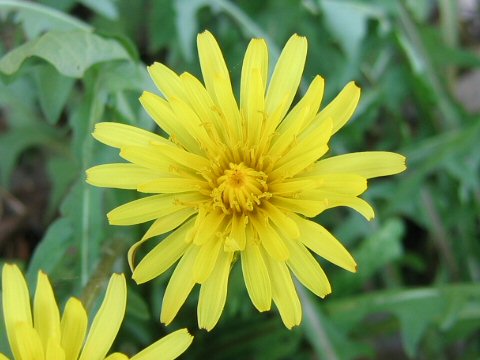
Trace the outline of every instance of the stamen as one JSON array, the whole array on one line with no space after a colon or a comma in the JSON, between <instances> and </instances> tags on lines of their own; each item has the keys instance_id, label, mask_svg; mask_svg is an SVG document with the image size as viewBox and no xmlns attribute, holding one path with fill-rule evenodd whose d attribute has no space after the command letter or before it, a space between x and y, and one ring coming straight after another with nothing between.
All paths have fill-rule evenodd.
<instances>
[{"instance_id":1,"label":"stamen","mask_svg":"<svg viewBox=\"0 0 480 360\"><path fill-rule=\"evenodd\" d=\"M267 192L268 188L267 183L267 175L263 172L247 166L242 162L238 163L230 162L227 167L217 179L217 186L211 192L211 196L213 200L213 206L218 207L223 210L232 211L237 213L254 211L255 207L261 205L261 199L268 199L272 195Z\"/></svg>"}]
</instances>

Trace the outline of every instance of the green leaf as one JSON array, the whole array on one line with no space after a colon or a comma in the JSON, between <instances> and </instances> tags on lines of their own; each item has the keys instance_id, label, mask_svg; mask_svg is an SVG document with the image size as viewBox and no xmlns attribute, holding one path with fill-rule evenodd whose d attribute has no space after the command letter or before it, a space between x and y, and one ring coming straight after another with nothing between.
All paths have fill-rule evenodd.
<instances>
[{"instance_id":1,"label":"green leaf","mask_svg":"<svg viewBox=\"0 0 480 360\"><path fill-rule=\"evenodd\" d=\"M85 71L93 65L101 62L125 59L129 58L127 51L116 41L105 39L89 32L81 31L61 32L53 31L45 34L37 39L29 41L6 54L0 61L0 71L10 75L16 72L24 61L33 56L42 58L52 64L61 74L72 77L78 78L82 77Z\"/></svg>"},{"instance_id":2,"label":"green leaf","mask_svg":"<svg viewBox=\"0 0 480 360\"><path fill-rule=\"evenodd\" d=\"M97 13L107 18L112 19L118 19L118 10L116 6L115 1L111 0L104 0L100 1L96 0L80 0L80 4L81 3L95 11Z\"/></svg>"},{"instance_id":3,"label":"green leaf","mask_svg":"<svg viewBox=\"0 0 480 360\"><path fill-rule=\"evenodd\" d=\"M44 65L35 67L34 72L34 78L37 86L38 92L37 92L41 108L49 124L56 124L68 98L72 89L74 82L73 78L68 78L59 74L51 65L46 64Z\"/></svg>"},{"instance_id":4,"label":"green leaf","mask_svg":"<svg viewBox=\"0 0 480 360\"><path fill-rule=\"evenodd\" d=\"M138 287L133 288L135 289L129 288L128 291L128 297L127 310L126 308L127 315L131 315L137 319L146 321L150 319L151 315L148 304L147 304L145 299L138 292Z\"/></svg>"},{"instance_id":5,"label":"green leaf","mask_svg":"<svg viewBox=\"0 0 480 360\"><path fill-rule=\"evenodd\" d=\"M0 17L3 17L14 11L16 20L22 24L25 33L29 39L35 38L44 32L54 30L68 31L73 30L91 31L93 27L69 15L62 12L46 6L27 1L2 0L0 3Z\"/></svg>"},{"instance_id":6,"label":"green leaf","mask_svg":"<svg viewBox=\"0 0 480 360\"><path fill-rule=\"evenodd\" d=\"M23 76L16 78L11 82L5 84L0 81L0 107L5 115L5 119L9 128L9 131L20 127L30 126L40 121L40 117L38 113L37 96L35 89L35 85L33 81L30 77Z\"/></svg>"},{"instance_id":7,"label":"green leaf","mask_svg":"<svg viewBox=\"0 0 480 360\"><path fill-rule=\"evenodd\" d=\"M399 319L400 323L402 337L406 352L409 357L415 357L417 347L422 336L429 325L435 320L441 317L442 312L446 309L445 299L436 297L433 301L431 299L432 295L436 295L436 291L428 289L423 293L417 292L416 296L407 297L403 300L400 296L395 300L398 302L392 312L394 312Z\"/></svg>"},{"instance_id":8,"label":"green leaf","mask_svg":"<svg viewBox=\"0 0 480 360\"><path fill-rule=\"evenodd\" d=\"M345 52L350 58L355 59L358 54L359 49L367 31L367 23L370 18L375 18L381 21L384 30L388 29L388 24L385 19L386 16L381 8L369 5L359 1L344 1L320 0L320 4L325 14L325 21L331 32L337 39Z\"/></svg>"},{"instance_id":9,"label":"green leaf","mask_svg":"<svg viewBox=\"0 0 480 360\"><path fill-rule=\"evenodd\" d=\"M73 233L72 225L69 219L63 218L55 221L48 229L42 240L38 245L30 261L26 276L30 284L34 284L39 270L41 270L47 273L52 273L63 260L72 245Z\"/></svg>"},{"instance_id":10,"label":"green leaf","mask_svg":"<svg viewBox=\"0 0 480 360\"><path fill-rule=\"evenodd\" d=\"M55 129L43 123L38 122L21 127L20 127L0 135L0 154L2 154L2 160L0 163L0 182L5 186L7 186L9 178L18 158L22 152L29 148L40 145L47 145L53 148L61 146L60 133Z\"/></svg>"},{"instance_id":11,"label":"green leaf","mask_svg":"<svg viewBox=\"0 0 480 360\"><path fill-rule=\"evenodd\" d=\"M428 328L433 325L445 331L462 321L477 320L477 328L480 327L480 313L478 305L480 301L480 287L476 284L453 284L436 287L413 289L379 291L377 292L325 303L326 311L339 328L353 330L365 327L360 322L370 314L387 312L393 314L399 319L401 332L405 349L409 357L414 357L419 343ZM473 312L472 306L476 306Z\"/></svg>"},{"instance_id":12,"label":"green leaf","mask_svg":"<svg viewBox=\"0 0 480 360\"><path fill-rule=\"evenodd\" d=\"M352 253L358 265L358 271L353 277L351 273L343 272L332 274L332 284L335 284L335 291L345 291L350 293L355 289L361 288L364 283L384 267L402 256L403 250L401 242L404 232L404 225L402 221L398 219L390 219L377 231L363 241L359 247Z\"/></svg>"},{"instance_id":13,"label":"green leaf","mask_svg":"<svg viewBox=\"0 0 480 360\"><path fill-rule=\"evenodd\" d=\"M189 61L193 61L194 53L193 46L195 37L198 32L199 26L196 15L199 9L207 5L208 1L206 0L179 0L175 2L175 11L177 15L176 20L177 33L179 37L179 44L185 58Z\"/></svg>"},{"instance_id":14,"label":"green leaf","mask_svg":"<svg viewBox=\"0 0 480 360\"><path fill-rule=\"evenodd\" d=\"M377 271L381 269L386 265L401 257L403 253L401 239L404 233L404 223L398 219L390 219L374 235L366 239L355 253L355 257L359 266L359 270L358 274L361 278L366 279L372 276Z\"/></svg>"},{"instance_id":15,"label":"green leaf","mask_svg":"<svg viewBox=\"0 0 480 360\"><path fill-rule=\"evenodd\" d=\"M71 154L66 154L66 156L62 156L52 157L47 164L47 169L51 185L49 203L47 212L47 216L53 215L62 199L80 171L78 162L71 158Z\"/></svg>"}]
</instances>

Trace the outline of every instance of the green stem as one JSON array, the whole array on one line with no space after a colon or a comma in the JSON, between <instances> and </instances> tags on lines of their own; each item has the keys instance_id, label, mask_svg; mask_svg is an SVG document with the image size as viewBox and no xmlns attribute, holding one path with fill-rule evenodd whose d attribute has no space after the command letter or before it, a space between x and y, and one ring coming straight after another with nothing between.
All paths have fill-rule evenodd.
<instances>
[{"instance_id":1,"label":"green stem","mask_svg":"<svg viewBox=\"0 0 480 360\"><path fill-rule=\"evenodd\" d=\"M324 323L324 316L318 308L314 306L309 295L301 285L297 281L296 283L298 292L300 296L304 314L304 320L306 331L306 336L310 341L320 359L333 360L339 360L339 357L327 333Z\"/></svg>"},{"instance_id":2,"label":"green stem","mask_svg":"<svg viewBox=\"0 0 480 360\"><path fill-rule=\"evenodd\" d=\"M398 12L401 28L405 39L409 44L416 55L416 65L420 68L416 71L421 72L425 75L426 79L430 86L431 90L435 93L443 122L444 129L453 129L458 127L463 122L441 81L439 75L434 68L433 63L424 45L419 32L414 22L402 2L398 2Z\"/></svg>"},{"instance_id":3,"label":"green stem","mask_svg":"<svg viewBox=\"0 0 480 360\"><path fill-rule=\"evenodd\" d=\"M84 287L81 297L82 302L87 310L91 310L95 302L103 288L104 283L108 280L112 273L115 264L118 259L122 258L127 248L127 241L124 239L112 239L104 248L102 252L101 260L94 272L87 283Z\"/></svg>"},{"instance_id":4,"label":"green stem","mask_svg":"<svg viewBox=\"0 0 480 360\"><path fill-rule=\"evenodd\" d=\"M83 287L87 284L89 277L89 250L90 228L90 218L89 214L90 204L90 193L91 189L88 184L84 183L82 193L82 216L80 253L81 257L80 261L81 271L81 286ZM102 103L103 97L100 91L100 80L98 75L88 96L91 96L91 104L88 121L89 134L93 129L94 125L101 116L103 109ZM87 135L84 140L82 152L82 173L83 175L90 164L93 150L93 138L89 135Z\"/></svg>"}]
</instances>

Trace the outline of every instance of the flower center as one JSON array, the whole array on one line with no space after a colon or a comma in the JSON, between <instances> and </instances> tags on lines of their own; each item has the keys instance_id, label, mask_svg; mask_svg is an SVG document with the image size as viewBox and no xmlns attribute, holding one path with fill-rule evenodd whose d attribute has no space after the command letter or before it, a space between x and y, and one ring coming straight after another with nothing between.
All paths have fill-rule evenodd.
<instances>
[{"instance_id":1,"label":"flower center","mask_svg":"<svg viewBox=\"0 0 480 360\"><path fill-rule=\"evenodd\" d=\"M212 192L212 196L214 201L214 205L219 207L226 212L233 211L240 212L253 211L255 207L261 204L261 199L272 197L267 191L268 190L267 181L267 175L263 172L248 167L243 163L235 164L230 162L229 168L224 170L223 174L217 178L217 187Z\"/></svg>"}]
</instances>

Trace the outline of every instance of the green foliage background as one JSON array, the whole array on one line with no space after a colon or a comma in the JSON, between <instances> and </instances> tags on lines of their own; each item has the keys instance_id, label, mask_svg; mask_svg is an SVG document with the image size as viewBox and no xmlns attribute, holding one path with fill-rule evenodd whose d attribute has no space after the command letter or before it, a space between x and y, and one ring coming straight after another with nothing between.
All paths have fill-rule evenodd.
<instances>
[{"instance_id":1,"label":"green foliage background","mask_svg":"<svg viewBox=\"0 0 480 360\"><path fill-rule=\"evenodd\" d=\"M155 90L145 68L154 61L164 62L179 73L187 71L200 75L194 37L207 28L218 38L237 86L244 51L250 37L266 37L273 62L288 37L295 32L308 37L309 51L302 89L318 73L326 79L328 101L352 78L362 87L362 98L353 120L334 138L331 154L368 150L391 150L408 156L408 170L399 176L371 181L366 197L376 208L376 219L369 223L353 211L335 208L317 217L353 252L360 270L353 275L322 261L335 292L323 301L300 289L305 316L301 326L291 331L284 328L276 311L258 315L248 299L238 265L232 272L226 308L218 326L210 333L196 329L196 295L190 297L171 327L166 328L158 322L161 302L168 274L149 284L138 286L130 282L127 315L114 349L132 354L174 329L185 326L197 337L184 359L440 359L478 359L480 355L480 118L480 82L471 82L480 67L478 26L480 9L466 14L455 0L392 1L370 0L268 0L264 1L190 0L44 0L35 2L0 0L0 197L0 249L2 260L22 263L33 290L38 269L48 272L62 306L68 296L79 296L93 310L112 271L128 271L126 249L141 237L144 227L109 227L105 214L115 206L135 198L135 192L97 189L86 184L84 172L89 166L117 161L116 152L94 142L90 134L96 121L117 121L150 129L155 129L137 100L143 90ZM41 208L30 208L29 193L41 197ZM0 351L9 353L3 327L0 331ZM457 95L463 85L467 91Z\"/></svg>"}]
</instances>

